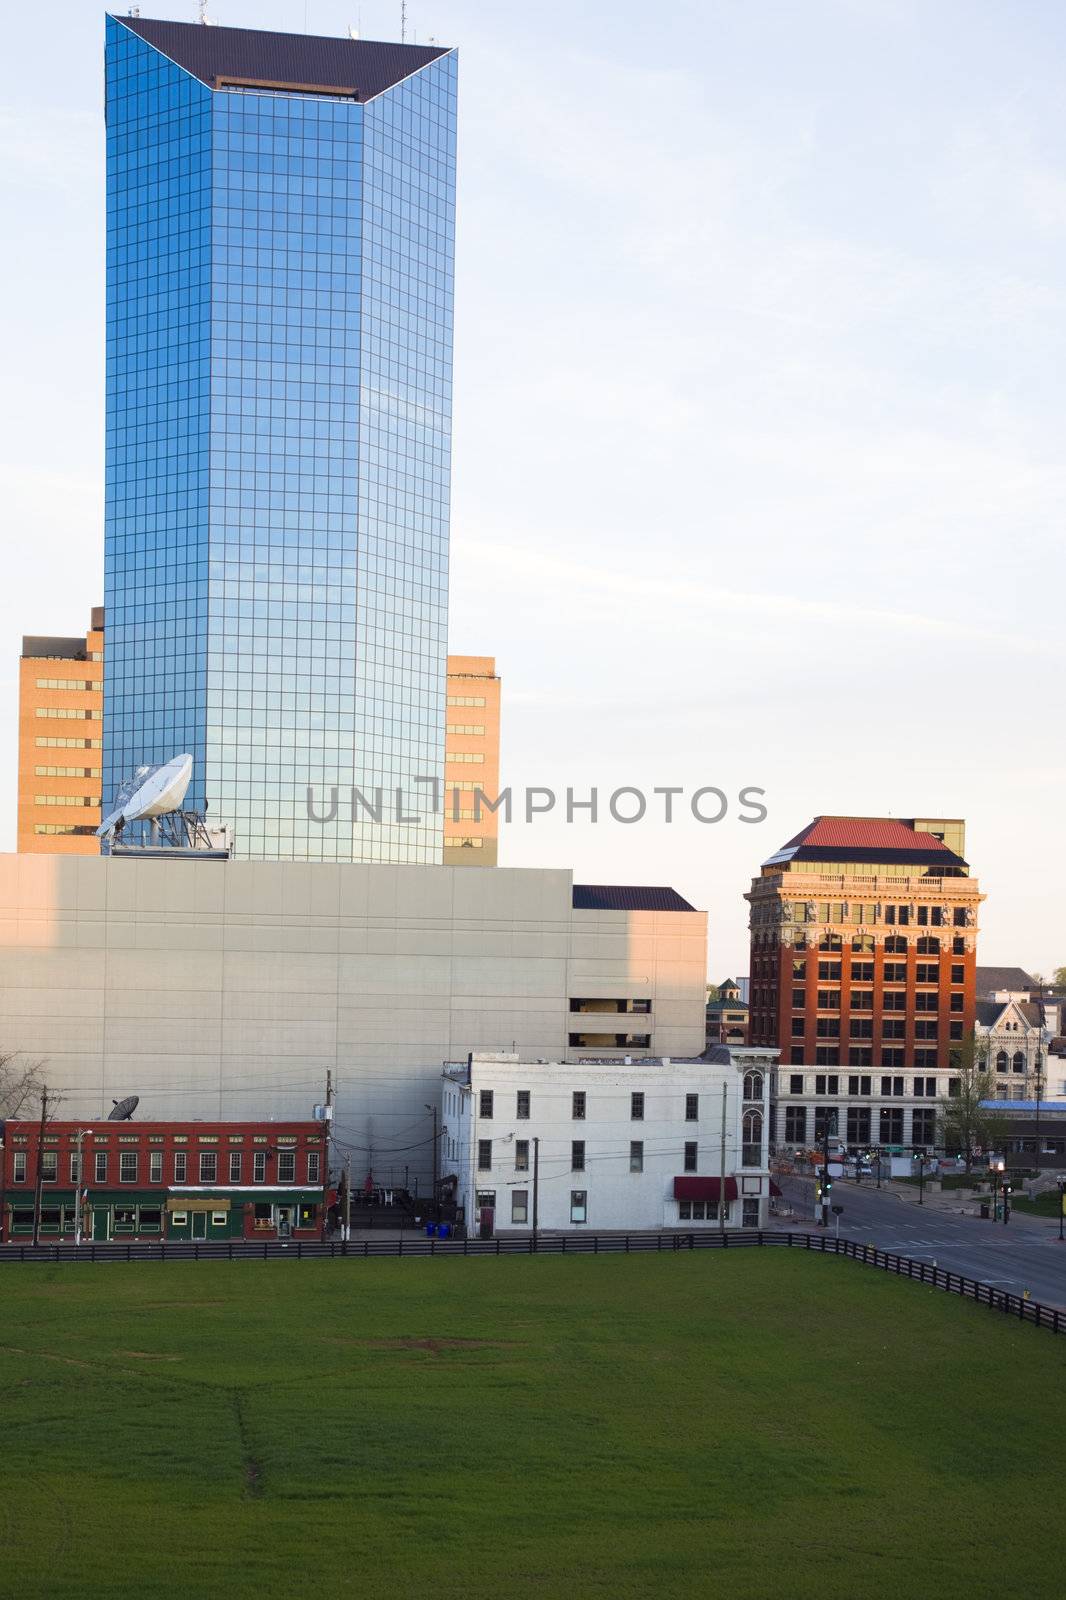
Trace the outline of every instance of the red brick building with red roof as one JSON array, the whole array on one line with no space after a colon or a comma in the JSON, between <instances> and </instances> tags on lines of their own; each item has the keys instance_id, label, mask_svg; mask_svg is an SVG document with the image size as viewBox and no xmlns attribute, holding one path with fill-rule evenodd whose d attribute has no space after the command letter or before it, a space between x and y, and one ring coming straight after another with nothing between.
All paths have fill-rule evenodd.
<instances>
[{"instance_id":1,"label":"red brick building with red roof","mask_svg":"<svg viewBox=\"0 0 1066 1600\"><path fill-rule=\"evenodd\" d=\"M960 1048L974 1029L977 922L981 895L965 858L965 826L960 819L820 816L765 861L749 892L751 941L750 1044L781 1049L772 1138L778 1147L805 1147L821 1140L826 1126L850 1147L934 1145L937 1101L955 1089Z\"/></svg>"}]
</instances>

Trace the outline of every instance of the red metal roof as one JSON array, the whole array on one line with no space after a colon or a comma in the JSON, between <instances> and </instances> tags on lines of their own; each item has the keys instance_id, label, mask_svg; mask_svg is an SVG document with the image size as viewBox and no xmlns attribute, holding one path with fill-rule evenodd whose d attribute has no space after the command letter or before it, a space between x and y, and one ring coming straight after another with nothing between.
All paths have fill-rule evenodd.
<instances>
[{"instance_id":1,"label":"red metal roof","mask_svg":"<svg viewBox=\"0 0 1066 1600\"><path fill-rule=\"evenodd\" d=\"M916 831L911 824L901 819L835 816L819 816L782 848L803 845L825 848L856 848L934 851L950 852L945 844L932 833Z\"/></svg>"}]
</instances>

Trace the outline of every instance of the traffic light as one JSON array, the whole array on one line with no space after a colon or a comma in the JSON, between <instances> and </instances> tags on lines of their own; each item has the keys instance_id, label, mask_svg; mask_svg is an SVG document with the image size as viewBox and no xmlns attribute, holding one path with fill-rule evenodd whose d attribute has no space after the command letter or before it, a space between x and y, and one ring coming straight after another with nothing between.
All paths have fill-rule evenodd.
<instances>
[{"instance_id":1,"label":"traffic light","mask_svg":"<svg viewBox=\"0 0 1066 1600\"><path fill-rule=\"evenodd\" d=\"M828 1201L830 1197L833 1183L832 1177L827 1168L823 1175L821 1187L821 1197L823 1201Z\"/></svg>"}]
</instances>

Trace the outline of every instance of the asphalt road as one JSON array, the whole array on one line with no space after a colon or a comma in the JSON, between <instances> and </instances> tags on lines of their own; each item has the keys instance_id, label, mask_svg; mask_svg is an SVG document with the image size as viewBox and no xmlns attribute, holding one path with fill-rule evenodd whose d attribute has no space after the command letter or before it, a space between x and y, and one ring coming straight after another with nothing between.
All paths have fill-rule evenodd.
<instances>
[{"instance_id":1,"label":"asphalt road","mask_svg":"<svg viewBox=\"0 0 1066 1600\"><path fill-rule=\"evenodd\" d=\"M877 1190L872 1181L859 1184L838 1179L833 1184L832 1201L845 1207L840 1220L840 1235L965 1274L1017 1295L1028 1289L1035 1300L1066 1309L1066 1243L1059 1243L1057 1221L1013 1213L1006 1225L946 1212L904 1199L892 1188ZM814 1181L795 1178L779 1179L785 1198L795 1207L797 1225L814 1230Z\"/></svg>"}]
</instances>

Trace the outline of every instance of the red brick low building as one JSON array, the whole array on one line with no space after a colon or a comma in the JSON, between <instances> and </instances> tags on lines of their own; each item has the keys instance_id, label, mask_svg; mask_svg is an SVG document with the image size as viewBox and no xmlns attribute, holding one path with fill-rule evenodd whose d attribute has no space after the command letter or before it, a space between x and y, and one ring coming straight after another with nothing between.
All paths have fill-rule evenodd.
<instances>
[{"instance_id":1,"label":"red brick low building","mask_svg":"<svg viewBox=\"0 0 1066 1600\"><path fill-rule=\"evenodd\" d=\"M10 1119L5 1125L0 1160L0 1240L23 1243L33 1237L39 1155L41 1163L40 1238L45 1241L74 1240L80 1211L81 1237L94 1240L217 1241L231 1239L320 1238L324 1232L328 1173L327 1124L319 1122L134 1122L85 1119L79 1122L48 1122L42 1141L39 1122Z\"/></svg>"}]
</instances>

